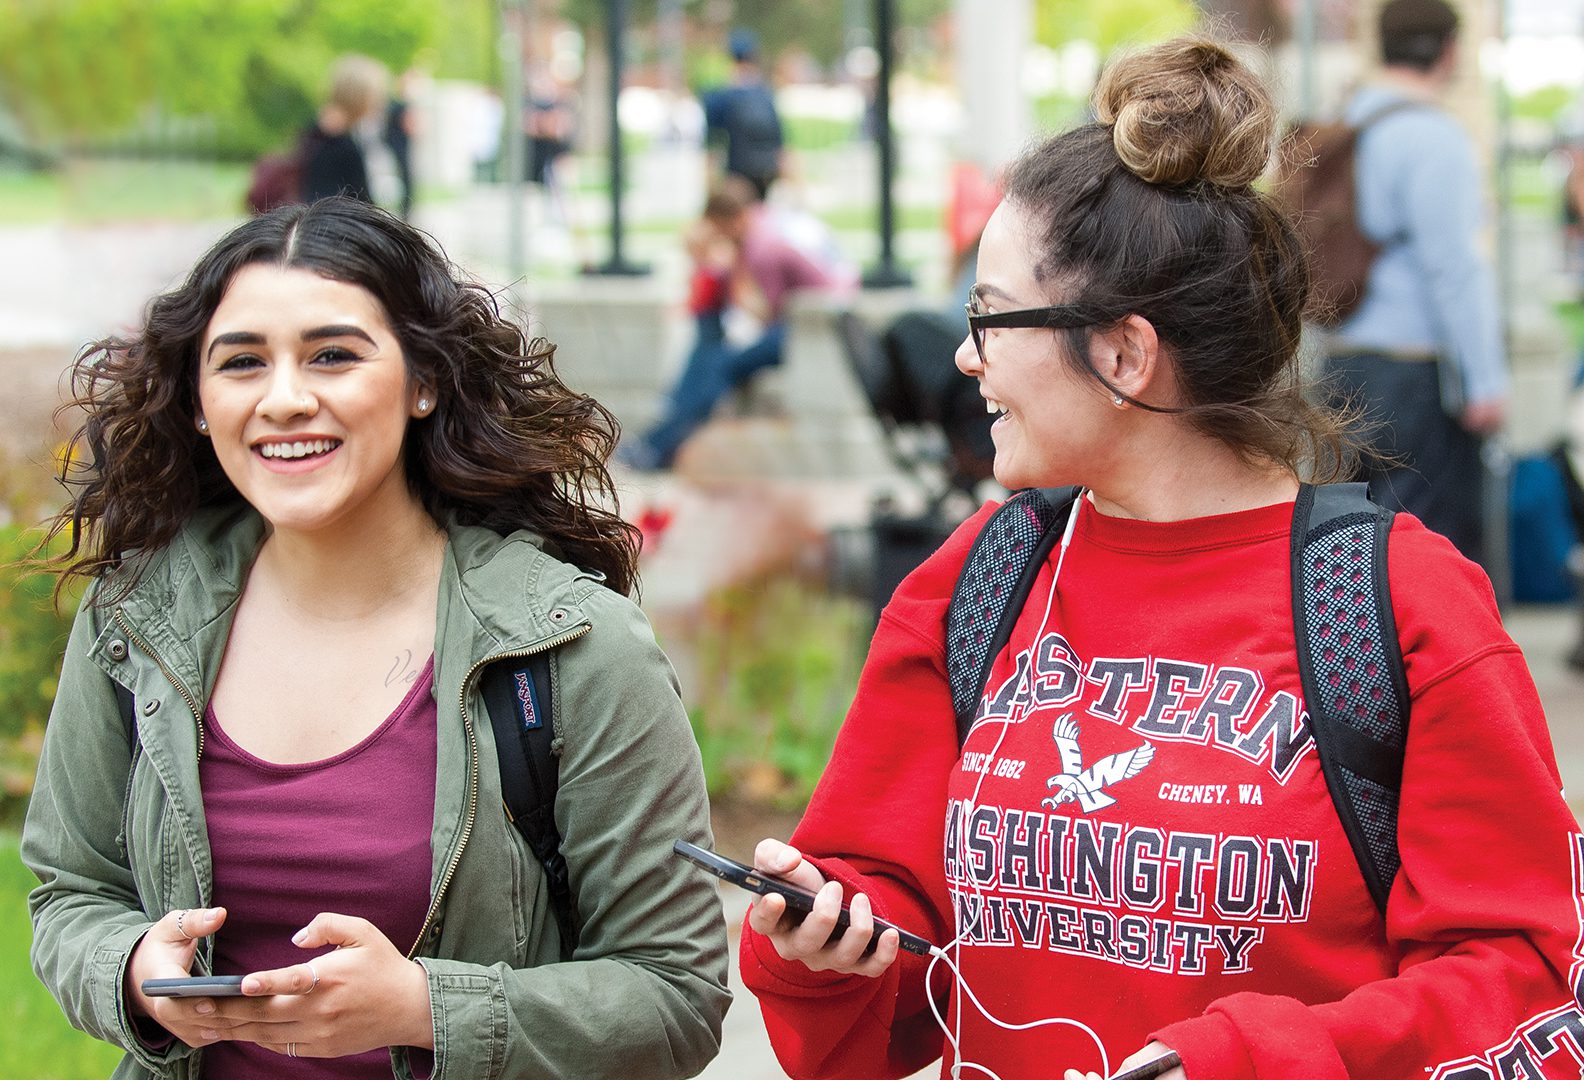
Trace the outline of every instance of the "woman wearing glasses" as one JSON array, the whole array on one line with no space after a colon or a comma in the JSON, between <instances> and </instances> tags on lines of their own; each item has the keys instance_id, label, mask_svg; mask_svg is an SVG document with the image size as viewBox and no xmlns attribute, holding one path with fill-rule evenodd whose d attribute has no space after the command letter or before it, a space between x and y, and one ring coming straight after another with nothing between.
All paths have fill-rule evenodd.
<instances>
[{"instance_id":1,"label":"woman wearing glasses","mask_svg":"<svg viewBox=\"0 0 1584 1080\"><path fill-rule=\"evenodd\" d=\"M1493 1059L1518 1053L1526 1076L1569 1063L1584 1031L1566 975L1580 939L1572 872L1576 842L1534 688L1479 570L1407 514L1390 531L1389 578L1414 714L1402 774L1398 837L1402 863L1383 916L1371 899L1308 737L1295 645L1289 544L1300 476L1327 481L1343 470L1345 425L1304 400L1296 355L1309 277L1291 225L1252 185L1265 166L1277 119L1264 87L1219 45L1183 39L1115 63L1096 92L1097 121L1048 140L1016 162L983 240L958 368L977 381L995 420L995 477L1010 489L1075 484L1085 488L990 674L975 724L959 747L945 659L944 612L989 506L901 585L885 613L829 768L790 844L761 841L755 863L819 893L813 913L797 921L778 898L760 899L748 917L741 960L783 1063L794 1077L902 1077L940 1057L942 1076L1091 1078L1165 1059L1169 1079L1507 1076ZM876 915L944 947L939 958L900 953L895 932L872 933ZM840 904L850 904L851 928L832 935Z\"/></svg>"}]
</instances>

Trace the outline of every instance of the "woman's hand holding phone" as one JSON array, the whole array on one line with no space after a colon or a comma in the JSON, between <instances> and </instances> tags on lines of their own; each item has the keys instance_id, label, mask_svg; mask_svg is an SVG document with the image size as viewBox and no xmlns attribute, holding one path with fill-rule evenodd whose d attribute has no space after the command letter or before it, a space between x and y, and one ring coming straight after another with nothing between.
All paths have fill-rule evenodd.
<instances>
[{"instance_id":1,"label":"woman's hand holding phone","mask_svg":"<svg viewBox=\"0 0 1584 1080\"><path fill-rule=\"evenodd\" d=\"M226 913L223 908L174 909L154 923L134 947L126 969L125 994L128 1011L134 1016L149 1018L184 1044L197 1047L216 1041L202 1037L201 1015L197 1011L199 1004L208 1000L149 996L141 990L144 980L181 978L189 975L199 940L216 932L225 921Z\"/></svg>"},{"instance_id":2,"label":"woman's hand holding phone","mask_svg":"<svg viewBox=\"0 0 1584 1080\"><path fill-rule=\"evenodd\" d=\"M1158 1042L1153 1041L1123 1061L1109 1080L1185 1080L1186 1076L1177 1054ZM1097 1073L1084 1073L1079 1070L1069 1069L1064 1072L1064 1080L1108 1080Z\"/></svg>"},{"instance_id":3,"label":"woman's hand holding phone","mask_svg":"<svg viewBox=\"0 0 1584 1080\"><path fill-rule=\"evenodd\" d=\"M856 892L848 903L850 926L838 937L832 938L843 903L843 888L838 881L829 881L794 848L769 837L756 845L754 867L816 894L812 912L788 914L785 898L771 893L756 900L748 916L748 926L768 938L781 958L799 961L812 970L877 977L892 965L899 951L899 935L890 928L880 935L873 951L866 954L874 929L872 908L866 894Z\"/></svg>"},{"instance_id":4,"label":"woman's hand holding phone","mask_svg":"<svg viewBox=\"0 0 1584 1080\"><path fill-rule=\"evenodd\" d=\"M288 1056L338 1057L393 1045L433 1048L433 1025L426 971L415 961L408 960L373 924L362 918L323 912L293 937L293 943L305 950L335 949L296 965L248 974L242 982L243 997L213 999L201 1033L205 1041L247 1040Z\"/></svg>"}]
</instances>

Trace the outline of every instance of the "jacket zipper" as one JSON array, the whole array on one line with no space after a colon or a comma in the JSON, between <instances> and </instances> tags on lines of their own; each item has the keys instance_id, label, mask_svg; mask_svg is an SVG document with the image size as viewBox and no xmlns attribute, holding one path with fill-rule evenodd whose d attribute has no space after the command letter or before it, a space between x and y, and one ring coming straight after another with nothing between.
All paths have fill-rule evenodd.
<instances>
[{"instance_id":1,"label":"jacket zipper","mask_svg":"<svg viewBox=\"0 0 1584 1080\"><path fill-rule=\"evenodd\" d=\"M196 723L198 740L196 761L201 761L204 747L204 726L202 722L200 708L192 694L148 642L133 629L124 614L124 609L117 607L112 619L140 649L152 659L187 703ZM198 951L200 970L206 972L211 970L212 937L201 943ZM195 860L191 864L200 895L200 903L206 906L210 899L204 887L203 877L197 864Z\"/></svg>"},{"instance_id":2,"label":"jacket zipper","mask_svg":"<svg viewBox=\"0 0 1584 1080\"><path fill-rule=\"evenodd\" d=\"M135 632L124 615L124 609L116 608L113 618L115 622L139 648L153 659L162 672L186 701L197 725L198 744L197 751L197 759L201 761L204 748L204 726L202 722L201 710L195 698L147 641Z\"/></svg>"},{"instance_id":3,"label":"jacket zipper","mask_svg":"<svg viewBox=\"0 0 1584 1080\"><path fill-rule=\"evenodd\" d=\"M518 659L539 654L581 637L592 628L586 624L567 633L545 640L525 649L488 656L474 663L465 676L459 694L459 705L469 748L469 775L467 812L461 833L416 939L406 956L409 961L415 958L438 913L445 893L458 867L462 853L471 836L477 815L479 774L479 756L476 734L466 701L469 689L479 671L490 664L509 659Z\"/></svg>"}]
</instances>

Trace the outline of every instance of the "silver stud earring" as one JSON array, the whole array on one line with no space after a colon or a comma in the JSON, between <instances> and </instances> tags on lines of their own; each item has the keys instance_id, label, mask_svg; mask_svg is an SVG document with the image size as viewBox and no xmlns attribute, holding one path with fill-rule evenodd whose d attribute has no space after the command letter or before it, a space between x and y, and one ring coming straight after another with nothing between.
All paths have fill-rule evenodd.
<instances>
[{"instance_id":1,"label":"silver stud earring","mask_svg":"<svg viewBox=\"0 0 1584 1080\"><path fill-rule=\"evenodd\" d=\"M1118 393L1113 393L1112 398L1113 405L1119 408L1124 406L1125 403L1123 397Z\"/></svg>"},{"instance_id":2,"label":"silver stud earring","mask_svg":"<svg viewBox=\"0 0 1584 1080\"><path fill-rule=\"evenodd\" d=\"M425 398L420 398L417 402L417 409L420 414L427 414L431 407L431 403Z\"/></svg>"},{"instance_id":3,"label":"silver stud earring","mask_svg":"<svg viewBox=\"0 0 1584 1080\"><path fill-rule=\"evenodd\" d=\"M209 427L206 420L207 419L199 418L197 422L197 429L199 433L207 435L209 431Z\"/></svg>"}]
</instances>

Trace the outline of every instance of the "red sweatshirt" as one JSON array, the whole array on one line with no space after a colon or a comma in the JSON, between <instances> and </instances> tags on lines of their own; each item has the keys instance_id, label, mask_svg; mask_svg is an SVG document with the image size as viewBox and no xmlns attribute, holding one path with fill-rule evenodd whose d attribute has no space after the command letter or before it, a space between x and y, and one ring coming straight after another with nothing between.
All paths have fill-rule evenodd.
<instances>
[{"instance_id":1,"label":"red sweatshirt","mask_svg":"<svg viewBox=\"0 0 1584 1080\"><path fill-rule=\"evenodd\" d=\"M1296 661L1289 570L1290 504L1167 524L1109 518L1084 504L1053 598L1054 553L991 676L979 720L959 754L944 662L944 612L968 548L990 511L982 511L902 584L882 617L856 697L826 772L791 842L849 890L869 893L879 915L947 946L978 1006L938 962L930 984L951 1031L960 1032L961 1076L1048 1080L1067 1067L1102 1070L1095 1042L1071 1025L1001 1029L1054 1017L1083 1021L1103 1040L1110 1069L1153 1037L1181 1053L1189 1080L1361 1077L1375 1080L1579 1077L1584 1056L1584 1024L1574 992L1584 968L1580 919L1583 840L1564 801L1543 716L1521 653L1503 631L1484 575L1409 515L1398 515L1389 546L1390 587L1413 702L1398 818L1402 863L1384 921L1374 907L1325 785L1308 731ZM784 1067L797 1079L906 1076L943 1053L943 1077L957 1059L928 1008L925 960L906 953L879 979L812 973L745 927L741 962Z\"/></svg>"}]
</instances>

